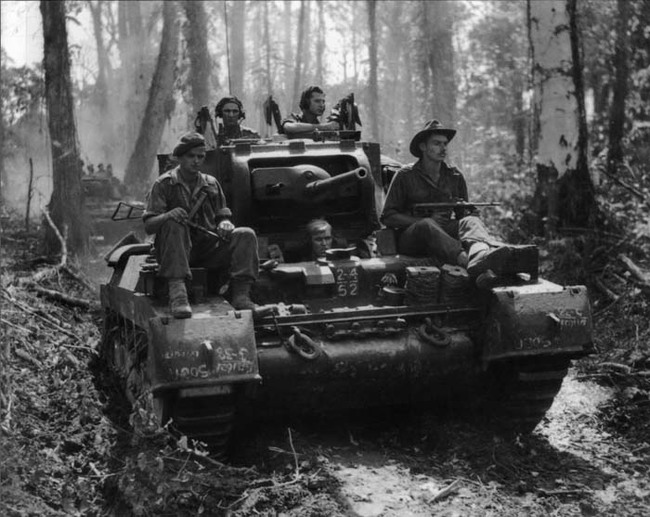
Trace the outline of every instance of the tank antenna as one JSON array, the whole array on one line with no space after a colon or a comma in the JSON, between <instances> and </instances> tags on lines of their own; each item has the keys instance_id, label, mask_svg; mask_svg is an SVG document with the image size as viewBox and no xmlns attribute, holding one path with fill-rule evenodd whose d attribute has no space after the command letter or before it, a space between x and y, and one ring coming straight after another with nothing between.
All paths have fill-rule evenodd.
<instances>
[{"instance_id":1,"label":"tank antenna","mask_svg":"<svg viewBox=\"0 0 650 517\"><path fill-rule=\"evenodd\" d=\"M232 95L231 73L230 66L229 38L228 10L227 9L227 0L224 0L223 4L224 8L225 25L226 31L225 30L226 41L227 61L228 79L229 91L229 95Z\"/></svg>"}]
</instances>

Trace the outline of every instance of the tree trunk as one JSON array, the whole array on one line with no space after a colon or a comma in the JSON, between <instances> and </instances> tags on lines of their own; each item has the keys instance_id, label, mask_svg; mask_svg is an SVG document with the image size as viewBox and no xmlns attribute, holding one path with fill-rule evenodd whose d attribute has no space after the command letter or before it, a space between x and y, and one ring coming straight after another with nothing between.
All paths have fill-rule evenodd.
<instances>
[{"instance_id":1,"label":"tree trunk","mask_svg":"<svg viewBox=\"0 0 650 517\"><path fill-rule=\"evenodd\" d=\"M292 4L291 0L285 0L284 4L283 25L283 90L286 94L290 92L290 87L292 75L293 50L291 33L292 35L292 17L291 8ZM294 102L294 98L291 98L289 102L290 106Z\"/></svg>"},{"instance_id":2,"label":"tree trunk","mask_svg":"<svg viewBox=\"0 0 650 517\"><path fill-rule=\"evenodd\" d=\"M592 227L594 214L594 192L587 164L587 138L582 74L578 50L578 38L575 14L575 0L557 0L540 2L528 1L530 39L532 46L533 77L536 111L539 115L539 133L537 167L537 188L533 208L538 218L537 229L552 237L561 226Z\"/></svg>"},{"instance_id":3,"label":"tree trunk","mask_svg":"<svg viewBox=\"0 0 650 517\"><path fill-rule=\"evenodd\" d=\"M64 1L42 0L39 7L43 18L45 91L51 147L53 175L53 192L48 206L52 220L63 236L67 238L66 247L70 254L82 254L88 249L88 229L84 215L83 196L81 185L81 177L83 167L78 148L78 139L74 116L74 107L72 94L66 22L65 5ZM47 226L45 237L45 250L50 253L60 252L60 244L53 230Z\"/></svg>"},{"instance_id":4,"label":"tree trunk","mask_svg":"<svg viewBox=\"0 0 650 517\"><path fill-rule=\"evenodd\" d=\"M318 0L318 28L316 48L316 69L314 72L315 82L319 85L323 85L325 75L323 65L323 59L325 51L325 32L326 30L324 18L324 0Z\"/></svg>"},{"instance_id":5,"label":"tree trunk","mask_svg":"<svg viewBox=\"0 0 650 517\"><path fill-rule=\"evenodd\" d=\"M137 195L143 195L148 187L149 180L166 121L170 116L174 108L173 96L176 62L178 55L179 27L176 2L168 1L163 3L163 28L159 54L155 72L152 80L147 104L136 143L126 169L125 182L132 187Z\"/></svg>"},{"instance_id":6,"label":"tree trunk","mask_svg":"<svg viewBox=\"0 0 650 517\"><path fill-rule=\"evenodd\" d=\"M369 38L369 106L371 138L376 141L380 140L378 115L379 111L378 86L377 69L378 66L377 59L376 6L375 0L367 0L368 14Z\"/></svg>"},{"instance_id":7,"label":"tree trunk","mask_svg":"<svg viewBox=\"0 0 650 517\"><path fill-rule=\"evenodd\" d=\"M424 2L424 21L426 29L425 36L427 47L427 57L429 73L429 82L431 89L428 99L430 107L429 118L437 118L447 125L453 126L456 121L456 89L453 44L453 29L454 23L452 13L452 4L446 0L435 2Z\"/></svg>"},{"instance_id":8,"label":"tree trunk","mask_svg":"<svg viewBox=\"0 0 650 517\"><path fill-rule=\"evenodd\" d=\"M100 109L104 115L108 107L108 77L110 74L110 63L106 49L103 40L102 18L103 2L104 1L100 0L96 2L89 1L88 4L93 22L93 30L97 51L98 73L96 83L96 92Z\"/></svg>"},{"instance_id":9,"label":"tree trunk","mask_svg":"<svg viewBox=\"0 0 650 517\"><path fill-rule=\"evenodd\" d=\"M203 0L184 0L184 6L187 22L185 34L190 62L190 78L193 112L198 112L201 107L208 105L210 98L210 92L209 83L211 67L211 62L207 44L207 19Z\"/></svg>"},{"instance_id":10,"label":"tree trunk","mask_svg":"<svg viewBox=\"0 0 650 517\"><path fill-rule=\"evenodd\" d=\"M243 98L245 93L244 88L245 58L246 10L247 1L241 0L232 3L231 14L229 19L230 25L229 29L231 53L229 65L229 71L231 94Z\"/></svg>"},{"instance_id":11,"label":"tree trunk","mask_svg":"<svg viewBox=\"0 0 650 517\"><path fill-rule=\"evenodd\" d=\"M616 175L617 167L623 158L622 140L624 135L625 113L625 107L628 88L628 52L629 40L628 36L629 0L617 0L618 17L616 27L616 45L614 61L615 77L613 97L610 109L608 132L609 149L607 159L607 165L610 175Z\"/></svg>"},{"instance_id":12,"label":"tree trunk","mask_svg":"<svg viewBox=\"0 0 650 517\"><path fill-rule=\"evenodd\" d=\"M294 73L293 96L292 98L298 101L300 96L302 81L302 77L301 72L302 68L303 52L304 32L306 12L306 0L301 0L300 7L297 42L297 46Z\"/></svg>"}]
</instances>

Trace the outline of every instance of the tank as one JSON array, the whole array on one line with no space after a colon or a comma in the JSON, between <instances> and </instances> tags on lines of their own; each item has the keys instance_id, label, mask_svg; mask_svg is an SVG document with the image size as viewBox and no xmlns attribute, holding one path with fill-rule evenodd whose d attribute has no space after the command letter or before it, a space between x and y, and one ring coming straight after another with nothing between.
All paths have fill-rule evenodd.
<instances>
[{"instance_id":1,"label":"tank","mask_svg":"<svg viewBox=\"0 0 650 517\"><path fill-rule=\"evenodd\" d=\"M149 243L126 241L107 256L113 277L100 289L104 315L103 353L124 384L131 402L144 401L158 422L208 444L216 454L225 453L233 426L241 421L279 415L398 405L427 408L439 403L465 403L488 414L510 431L529 432L540 422L558 391L572 359L588 354L592 347L592 318L585 286L561 286L538 277L537 249L529 245L518 262L501 266L508 282L488 290L477 290L462 267L447 265L438 268L430 259L396 254L394 230L380 227L379 218L389 178L378 145L341 136L331 141L290 140L254 143L240 142L209 152L203 170L217 177L224 188L236 225L253 227L258 234L261 271L252 296L260 308L254 311L235 311L223 294L223 278L208 270L195 269L189 291L193 310L192 319L172 319ZM316 261L306 254L305 223L316 217L324 217L331 223L338 246ZM170 164L170 156L160 156L161 172Z\"/></svg>"},{"instance_id":2,"label":"tank","mask_svg":"<svg viewBox=\"0 0 650 517\"><path fill-rule=\"evenodd\" d=\"M102 170L98 172L90 172L81 177L81 183L84 196L84 207L90 223L90 231L92 238L96 241L101 241L112 244L129 231L133 231L141 237L145 237L141 225L132 220L120 223L114 218L118 204L123 197L125 189L124 185L110 171L106 172Z\"/></svg>"}]
</instances>

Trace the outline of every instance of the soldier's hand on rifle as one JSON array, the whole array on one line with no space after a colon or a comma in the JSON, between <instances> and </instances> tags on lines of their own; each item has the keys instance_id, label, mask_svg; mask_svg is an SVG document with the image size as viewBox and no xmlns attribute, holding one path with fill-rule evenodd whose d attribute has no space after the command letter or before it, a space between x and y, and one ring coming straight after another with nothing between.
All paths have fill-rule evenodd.
<instances>
[{"instance_id":1,"label":"soldier's hand on rifle","mask_svg":"<svg viewBox=\"0 0 650 517\"><path fill-rule=\"evenodd\" d=\"M229 238L232 232L235 228L234 224L230 220L224 219L218 224L217 229L217 234L222 238L226 240Z\"/></svg>"},{"instance_id":2,"label":"soldier's hand on rifle","mask_svg":"<svg viewBox=\"0 0 650 517\"><path fill-rule=\"evenodd\" d=\"M188 215L185 209L180 207L176 207L166 213L168 219L171 219L180 224L186 224L188 220Z\"/></svg>"}]
</instances>

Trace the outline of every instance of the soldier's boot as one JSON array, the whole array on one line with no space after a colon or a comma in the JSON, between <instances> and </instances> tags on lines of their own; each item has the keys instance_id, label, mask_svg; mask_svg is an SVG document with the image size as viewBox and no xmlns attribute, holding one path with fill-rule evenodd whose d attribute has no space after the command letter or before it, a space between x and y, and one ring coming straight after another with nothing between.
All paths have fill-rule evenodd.
<instances>
[{"instance_id":1,"label":"soldier's boot","mask_svg":"<svg viewBox=\"0 0 650 517\"><path fill-rule=\"evenodd\" d=\"M470 257L467 269L469 276L475 279L481 274L489 270L497 274L501 270L503 265L509 261L513 252L512 248L508 246L495 247L491 247L484 243L476 243L471 246L469 255Z\"/></svg>"},{"instance_id":2,"label":"soldier's boot","mask_svg":"<svg viewBox=\"0 0 650 517\"><path fill-rule=\"evenodd\" d=\"M185 283L183 279L168 279L168 289L170 306L173 317L178 319L189 318L192 316L192 311L188 299Z\"/></svg>"},{"instance_id":3,"label":"soldier's boot","mask_svg":"<svg viewBox=\"0 0 650 517\"><path fill-rule=\"evenodd\" d=\"M231 283L232 293L232 299L231 303L236 310L253 310L257 307L250 298L250 291L252 287L253 281L246 279L237 279L233 278Z\"/></svg>"}]
</instances>

